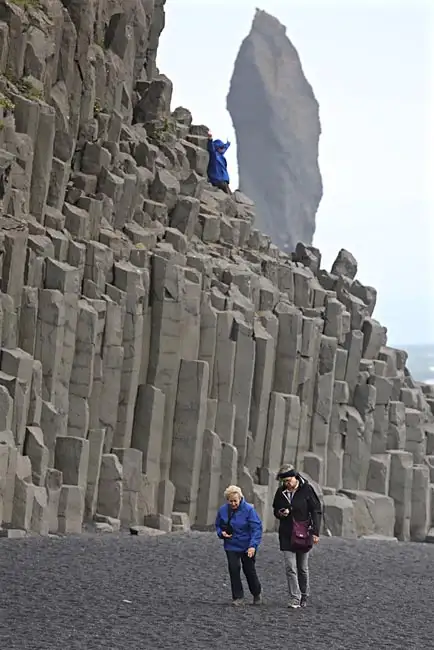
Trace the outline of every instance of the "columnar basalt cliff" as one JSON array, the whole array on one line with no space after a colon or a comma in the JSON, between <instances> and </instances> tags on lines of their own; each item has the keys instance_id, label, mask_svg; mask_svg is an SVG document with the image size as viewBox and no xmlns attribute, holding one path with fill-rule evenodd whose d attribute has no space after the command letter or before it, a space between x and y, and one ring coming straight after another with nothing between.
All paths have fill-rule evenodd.
<instances>
[{"instance_id":1,"label":"columnar basalt cliff","mask_svg":"<svg viewBox=\"0 0 434 650\"><path fill-rule=\"evenodd\" d=\"M257 225L272 238L273 242L285 251L292 251L299 240L308 245L312 244L317 210L322 197L322 181L318 163L318 147L321 130L318 104L311 87L304 75L298 53L286 35L286 28L275 18L263 11L257 10L250 33L242 44L236 61L227 102L236 133L238 154L240 189L254 200L258 211Z\"/></svg>"},{"instance_id":2,"label":"columnar basalt cliff","mask_svg":"<svg viewBox=\"0 0 434 650\"><path fill-rule=\"evenodd\" d=\"M188 109L171 110L172 83L156 70L155 55L164 17L163 2L67 0L8 1L0 3L0 163L1 193L0 520L2 536L81 532L86 524L104 532L123 526L166 531L211 527L225 486L237 482L262 514L267 531L275 528L269 505L275 488L275 472L283 461L298 464L322 489L327 525L334 535L395 534L401 539L425 539L433 518L429 509L434 467L433 395L416 386L405 367L406 353L386 347L386 330L372 318L377 292L355 280L357 262L342 249L330 273L322 269L320 252L300 244L292 255L283 253L253 226L255 206L239 191L232 198L206 184L207 127L194 124Z\"/></svg>"}]
</instances>

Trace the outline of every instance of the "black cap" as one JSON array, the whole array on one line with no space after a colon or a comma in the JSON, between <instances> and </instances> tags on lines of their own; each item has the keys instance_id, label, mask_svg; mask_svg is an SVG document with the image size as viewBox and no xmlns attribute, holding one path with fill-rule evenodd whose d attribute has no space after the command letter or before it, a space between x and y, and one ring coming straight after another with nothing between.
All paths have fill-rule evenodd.
<instances>
[{"instance_id":1,"label":"black cap","mask_svg":"<svg viewBox=\"0 0 434 650\"><path fill-rule=\"evenodd\" d=\"M277 479L280 480L287 478L293 477L297 477L298 474L295 469L288 469L288 470L281 472L277 474Z\"/></svg>"}]
</instances>

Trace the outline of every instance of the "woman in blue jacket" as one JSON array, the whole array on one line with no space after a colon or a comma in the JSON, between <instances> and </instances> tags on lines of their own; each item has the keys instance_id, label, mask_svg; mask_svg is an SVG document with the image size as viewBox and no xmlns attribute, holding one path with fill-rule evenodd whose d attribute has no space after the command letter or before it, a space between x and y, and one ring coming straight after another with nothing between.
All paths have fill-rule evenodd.
<instances>
[{"instance_id":1,"label":"woman in blue jacket","mask_svg":"<svg viewBox=\"0 0 434 650\"><path fill-rule=\"evenodd\" d=\"M253 605L261 605L261 585L256 572L255 560L257 551L262 538L262 523L253 506L244 500L241 489L237 486L231 485L224 492L227 503L220 508L217 514L215 526L218 537L224 540L224 547L227 557L233 600L233 605L238 606L244 604L244 593L241 578L241 566L246 577L249 589L253 597Z\"/></svg>"},{"instance_id":2,"label":"woman in blue jacket","mask_svg":"<svg viewBox=\"0 0 434 650\"><path fill-rule=\"evenodd\" d=\"M229 186L230 179L227 169L227 162L224 155L230 145L229 141L225 144L220 140L213 140L211 132L208 136L208 145L209 161L207 174L209 182L223 191L228 194L232 194Z\"/></svg>"}]
</instances>

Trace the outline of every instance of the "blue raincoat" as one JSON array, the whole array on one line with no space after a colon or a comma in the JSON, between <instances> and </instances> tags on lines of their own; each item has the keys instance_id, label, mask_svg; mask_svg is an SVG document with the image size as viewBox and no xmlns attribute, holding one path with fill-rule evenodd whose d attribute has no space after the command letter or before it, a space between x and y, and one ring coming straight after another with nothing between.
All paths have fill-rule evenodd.
<instances>
[{"instance_id":1,"label":"blue raincoat","mask_svg":"<svg viewBox=\"0 0 434 650\"><path fill-rule=\"evenodd\" d=\"M221 506L217 514L215 525L217 534L219 538L224 539L224 550L231 551L243 552L252 547L257 549L261 542L262 536L262 523L253 505L247 503L243 498L238 507L234 512L230 520L233 532L231 539L223 538L222 529L228 522L229 508L228 504Z\"/></svg>"},{"instance_id":2,"label":"blue raincoat","mask_svg":"<svg viewBox=\"0 0 434 650\"><path fill-rule=\"evenodd\" d=\"M208 140L209 163L208 166L208 179L211 184L225 182L229 183L229 177L227 169L227 162L224 156L224 154L230 146L230 142L224 143L220 140ZM223 148L222 152L216 150L219 148Z\"/></svg>"}]
</instances>

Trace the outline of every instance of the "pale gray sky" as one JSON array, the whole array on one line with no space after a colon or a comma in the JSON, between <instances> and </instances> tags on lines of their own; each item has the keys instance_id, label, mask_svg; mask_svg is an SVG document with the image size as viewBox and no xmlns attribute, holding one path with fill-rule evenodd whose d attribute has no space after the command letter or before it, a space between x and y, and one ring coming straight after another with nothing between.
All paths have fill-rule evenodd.
<instances>
[{"instance_id":1,"label":"pale gray sky","mask_svg":"<svg viewBox=\"0 0 434 650\"><path fill-rule=\"evenodd\" d=\"M429 0L374 0L205 0L166 0L166 27L161 38L158 65L174 82L173 108L182 104L192 111L195 123L206 123L217 137L233 141L228 157L234 188L237 182L236 144L230 117L226 109L226 98L235 60L240 44L249 31L256 6L274 15L287 27L287 34L299 52L305 73L319 101L323 134L320 143L320 164L324 182L324 197L317 216L317 230L314 243L323 252L324 266L328 269L341 246L348 249L359 259L359 280L379 290L379 301L375 316L388 328L391 343L434 343L434 157L433 150L434 80L433 73L434 11Z\"/></svg>"}]
</instances>

